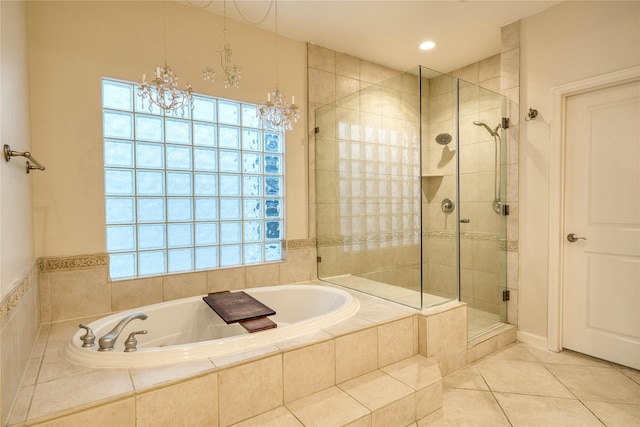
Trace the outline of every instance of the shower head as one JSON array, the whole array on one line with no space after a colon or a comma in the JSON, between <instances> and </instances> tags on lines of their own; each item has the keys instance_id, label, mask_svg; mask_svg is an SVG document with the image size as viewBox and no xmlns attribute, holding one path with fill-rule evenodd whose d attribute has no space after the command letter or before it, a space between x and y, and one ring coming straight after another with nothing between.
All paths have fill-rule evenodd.
<instances>
[{"instance_id":1,"label":"shower head","mask_svg":"<svg viewBox=\"0 0 640 427\"><path fill-rule=\"evenodd\" d=\"M448 133L441 133L436 136L435 141L440 145L446 145L450 143L452 139L452 136Z\"/></svg>"},{"instance_id":2,"label":"shower head","mask_svg":"<svg viewBox=\"0 0 640 427\"><path fill-rule=\"evenodd\" d=\"M501 126L501 124L500 124L493 130L487 125L485 123L478 121L474 121L473 124L477 126L482 126L489 132L492 137L495 137L497 134L498 130Z\"/></svg>"}]
</instances>

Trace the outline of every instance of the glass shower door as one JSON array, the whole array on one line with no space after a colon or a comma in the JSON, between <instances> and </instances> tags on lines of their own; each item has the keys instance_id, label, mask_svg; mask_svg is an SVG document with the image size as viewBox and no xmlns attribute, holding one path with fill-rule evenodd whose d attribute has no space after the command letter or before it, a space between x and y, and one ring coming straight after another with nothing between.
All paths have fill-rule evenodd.
<instances>
[{"instance_id":1,"label":"glass shower door","mask_svg":"<svg viewBox=\"0 0 640 427\"><path fill-rule=\"evenodd\" d=\"M501 95L475 85L459 80L459 178L458 197L459 203L460 299L468 304L468 335L469 339L492 329L506 321L506 304L503 300L503 292L506 288L506 216L509 208L505 205L506 187L506 132L502 125L502 119L505 115L505 98Z\"/></svg>"}]
</instances>

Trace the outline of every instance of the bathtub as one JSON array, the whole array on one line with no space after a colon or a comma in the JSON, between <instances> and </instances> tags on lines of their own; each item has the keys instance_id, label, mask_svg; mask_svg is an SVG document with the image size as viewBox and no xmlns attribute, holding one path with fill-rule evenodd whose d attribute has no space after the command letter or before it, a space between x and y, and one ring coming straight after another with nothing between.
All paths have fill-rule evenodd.
<instances>
[{"instance_id":1,"label":"bathtub","mask_svg":"<svg viewBox=\"0 0 640 427\"><path fill-rule=\"evenodd\" d=\"M87 367L137 367L154 366L223 356L270 344L320 329L341 322L356 313L359 308L358 300L342 289L311 284L302 284L243 289L243 291L274 310L276 314L268 318L277 324L277 328L250 334L239 324L226 324L199 296L170 301L146 306L113 314L88 324L96 336L95 347L82 347L81 336L86 332L82 328L67 342L63 350L64 357L70 361ZM122 330L113 351L99 352L98 339L107 333L126 315L135 312L143 312L149 316L146 320L135 319ZM136 352L124 352L124 342L132 331L147 330L147 334L136 335L138 343Z\"/></svg>"}]
</instances>

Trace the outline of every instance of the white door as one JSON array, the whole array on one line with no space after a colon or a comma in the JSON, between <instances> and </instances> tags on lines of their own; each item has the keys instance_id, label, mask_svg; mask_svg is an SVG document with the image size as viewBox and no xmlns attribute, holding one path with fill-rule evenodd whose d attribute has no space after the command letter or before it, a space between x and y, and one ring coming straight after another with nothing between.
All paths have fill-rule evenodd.
<instances>
[{"instance_id":1,"label":"white door","mask_svg":"<svg viewBox=\"0 0 640 427\"><path fill-rule=\"evenodd\" d=\"M640 370L640 80L566 97L566 138L564 216L564 244L562 341L563 347L635 368Z\"/></svg>"}]
</instances>

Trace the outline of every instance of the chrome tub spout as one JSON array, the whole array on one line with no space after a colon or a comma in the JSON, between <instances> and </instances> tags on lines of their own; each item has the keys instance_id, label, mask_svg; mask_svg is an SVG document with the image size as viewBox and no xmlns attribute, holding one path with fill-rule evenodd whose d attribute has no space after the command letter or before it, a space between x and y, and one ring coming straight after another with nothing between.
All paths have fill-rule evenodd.
<instances>
[{"instance_id":1,"label":"chrome tub spout","mask_svg":"<svg viewBox=\"0 0 640 427\"><path fill-rule=\"evenodd\" d=\"M114 347L116 341L122 331L127 324L136 319L146 320L148 316L144 313L136 312L128 315L124 318L108 333L99 339L99 347L98 351L112 351Z\"/></svg>"}]
</instances>

